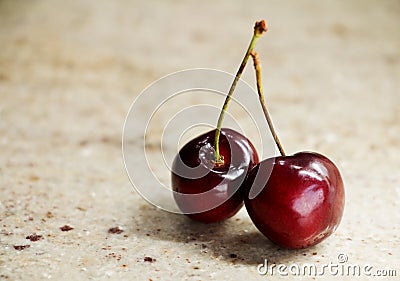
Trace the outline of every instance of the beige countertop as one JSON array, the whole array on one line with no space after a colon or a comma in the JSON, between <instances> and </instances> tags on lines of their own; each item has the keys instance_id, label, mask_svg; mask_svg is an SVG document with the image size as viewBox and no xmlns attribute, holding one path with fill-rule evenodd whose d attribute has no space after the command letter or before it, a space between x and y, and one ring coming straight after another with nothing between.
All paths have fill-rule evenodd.
<instances>
[{"instance_id":1,"label":"beige countertop","mask_svg":"<svg viewBox=\"0 0 400 281\"><path fill-rule=\"evenodd\" d=\"M400 3L396 1L214 1L26 1L2 0L0 7L0 280L106 280L110 279L135 280L290 280L291 276L261 276L256 267L266 259L271 263L288 265L311 263L317 266L338 262L338 255L347 255L347 264L372 265L374 274L381 269L394 269L400 276L400 91ZM244 209L231 219L221 224L205 225L193 222L181 215L171 214L151 206L134 190L126 174L121 151L122 128L131 103L152 82L172 72L190 68L212 68L234 73L247 46L254 21L266 18L271 28L257 46L263 64L265 89L273 118L287 151L314 150L329 156L340 168L345 181L346 195L345 213L340 227L330 238L313 248L296 251L284 250L272 244L255 229ZM160 157L161 128L154 127L149 141L148 159ZM169 171L162 161L153 161L152 168L161 181L169 182ZM182 106L202 102L196 98L176 103L162 114L171 114ZM254 75L249 67L242 78L254 88ZM249 127L247 134L250 139L257 138L257 131ZM240 122L240 113L233 106L231 112ZM322 278L339 280L327 272ZM143 106L144 115L155 108ZM60 230L65 225L72 227L68 232ZM167 141L168 146L176 149L176 143ZM146 165L137 165L139 175ZM358 280L373 279L363 274ZM215 106L220 106L222 99L215 99ZM308 280L310 276L299 276L299 280ZM255 97L252 105L259 108ZM143 154L138 144L136 151Z\"/></svg>"}]
</instances>

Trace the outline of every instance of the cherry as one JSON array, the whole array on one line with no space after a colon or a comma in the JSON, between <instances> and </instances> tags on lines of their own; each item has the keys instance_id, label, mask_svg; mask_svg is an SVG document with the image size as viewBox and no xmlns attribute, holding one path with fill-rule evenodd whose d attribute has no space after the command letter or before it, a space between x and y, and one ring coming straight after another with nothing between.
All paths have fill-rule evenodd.
<instances>
[{"instance_id":1,"label":"cherry","mask_svg":"<svg viewBox=\"0 0 400 281\"><path fill-rule=\"evenodd\" d=\"M251 219L259 230L274 243L290 249L297 249L312 246L324 240L336 230L342 218L344 206L344 186L339 170L333 162L321 154L310 152L301 152L290 156L286 156L272 123L265 102L261 84L261 69L256 52L252 54L256 73L257 85L260 101L272 134L282 156L270 158L262 161L253 168L243 184L248 194L245 198L245 205Z\"/></svg>"},{"instance_id":2,"label":"cherry","mask_svg":"<svg viewBox=\"0 0 400 281\"><path fill-rule=\"evenodd\" d=\"M231 129L221 129L224 115L231 97L257 41L267 28L264 20L255 23L253 36L223 105L217 124L217 128L192 140L181 149L175 159L172 166L172 187L174 191L174 199L182 212L195 220L207 223L221 221L235 215L243 205L244 193L240 187L248 172L258 161L257 153L254 147L246 137Z\"/></svg>"},{"instance_id":3,"label":"cherry","mask_svg":"<svg viewBox=\"0 0 400 281\"><path fill-rule=\"evenodd\" d=\"M215 151L213 147L216 129L201 135L187 143L179 152L172 165L172 183L175 200L180 210L191 218L198 221L208 223L221 221L230 217L237 213L243 205L243 202L245 193L239 188L243 182L249 170L255 166L258 162L258 156L254 147L246 137L239 133L231 129L222 128L221 132L220 143L220 155L224 160L222 164L216 164L214 160ZM184 196L188 194L197 194L193 196Z\"/></svg>"},{"instance_id":4,"label":"cherry","mask_svg":"<svg viewBox=\"0 0 400 281\"><path fill-rule=\"evenodd\" d=\"M271 158L262 161L252 169L244 184L249 192L249 196L245 198L246 208L251 219L258 229L268 238L276 244L292 249L309 247L322 241L334 232L341 220L344 206L344 195L343 182L339 171L333 162L324 156L316 153L308 152L301 152L290 156L283 156Z\"/></svg>"}]
</instances>

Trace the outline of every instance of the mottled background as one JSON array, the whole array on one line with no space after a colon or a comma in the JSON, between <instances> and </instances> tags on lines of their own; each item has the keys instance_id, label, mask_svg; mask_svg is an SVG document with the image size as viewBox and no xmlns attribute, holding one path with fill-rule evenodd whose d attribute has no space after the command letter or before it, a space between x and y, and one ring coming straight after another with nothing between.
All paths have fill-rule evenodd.
<instances>
[{"instance_id":1,"label":"mottled background","mask_svg":"<svg viewBox=\"0 0 400 281\"><path fill-rule=\"evenodd\" d=\"M318 265L336 261L339 253L346 253L351 264L372 264L374 269L393 268L400 276L400 172L400 1L388 1L127 1L0 0L0 280L107 280L267 280L266 276L258 275L256 267L266 258L272 263L314 263ZM323 243L311 249L294 251L280 249L258 233L244 210L233 218L219 225L204 225L191 222L183 216L166 213L147 204L133 189L124 170L121 149L122 127L131 103L140 92L153 81L171 72L194 67L213 68L235 73L250 38L254 21L266 18L271 28L257 47L263 61L265 89L276 126L288 152L315 150L327 155L340 166L346 185L346 206L343 221L336 233ZM159 155L159 134L153 134L150 155ZM168 180L169 172L160 161L156 169L161 178ZM254 86L254 75L250 68L244 72L244 80ZM256 137L256 132L249 130L248 138ZM60 230L65 225L72 227L68 232ZM273 276L280 280L289 277Z\"/></svg>"}]
</instances>

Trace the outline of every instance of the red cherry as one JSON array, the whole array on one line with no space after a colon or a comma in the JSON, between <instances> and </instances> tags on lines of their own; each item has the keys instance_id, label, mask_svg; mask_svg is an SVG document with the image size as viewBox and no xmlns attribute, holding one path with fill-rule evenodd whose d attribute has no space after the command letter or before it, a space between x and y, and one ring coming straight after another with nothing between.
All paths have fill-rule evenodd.
<instances>
[{"instance_id":1,"label":"red cherry","mask_svg":"<svg viewBox=\"0 0 400 281\"><path fill-rule=\"evenodd\" d=\"M244 184L250 194L245 199L246 208L252 221L261 232L273 242L281 246L292 249L304 248L317 244L332 234L340 223L344 207L344 193L343 182L338 169L332 161L320 154L309 152L303 152L288 156L283 156L267 159L261 162L252 169Z\"/></svg>"},{"instance_id":2,"label":"red cherry","mask_svg":"<svg viewBox=\"0 0 400 281\"><path fill-rule=\"evenodd\" d=\"M172 185L174 192L174 198L178 206L184 214L195 220L208 223L221 221L230 217L237 213L243 205L244 193L240 187L250 169L259 162L255 148L248 139L236 131L229 129L221 129L225 113L233 93L253 49L257 41L267 30L266 22L262 20L255 23L253 35L248 48L242 61L224 102L217 124L217 128L194 139L185 145L179 152L172 165Z\"/></svg>"},{"instance_id":3,"label":"red cherry","mask_svg":"<svg viewBox=\"0 0 400 281\"><path fill-rule=\"evenodd\" d=\"M291 249L297 249L312 246L322 241L332 234L340 223L343 214L344 204L344 188L342 178L338 169L333 162L324 156L313 152L302 152L287 157L281 143L275 131L265 102L261 80L261 69L257 53L251 52L256 73L257 88L261 105L272 135L282 156L267 159L262 161L251 170L243 185L247 189L248 197L245 198L245 205L250 217L256 226L265 236L278 245Z\"/></svg>"},{"instance_id":4,"label":"red cherry","mask_svg":"<svg viewBox=\"0 0 400 281\"><path fill-rule=\"evenodd\" d=\"M240 187L251 168L255 166L258 162L258 155L252 143L245 137L241 134L233 130L223 128L221 132L219 143L220 153L223 163L219 164L215 162L215 152L213 147L214 143L216 130L211 131L197 137L186 144L179 152L172 165L172 186L174 191L179 192L174 194L174 198L181 211L191 218L198 221L208 223L216 222L224 220L232 216L238 212L243 205L245 193ZM186 196L191 193L194 196Z\"/></svg>"}]
</instances>

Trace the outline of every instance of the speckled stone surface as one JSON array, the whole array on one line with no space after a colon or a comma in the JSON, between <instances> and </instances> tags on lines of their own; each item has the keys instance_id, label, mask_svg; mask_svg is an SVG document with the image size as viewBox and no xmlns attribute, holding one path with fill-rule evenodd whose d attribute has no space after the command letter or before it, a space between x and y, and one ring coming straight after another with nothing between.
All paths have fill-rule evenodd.
<instances>
[{"instance_id":1,"label":"speckled stone surface","mask_svg":"<svg viewBox=\"0 0 400 281\"><path fill-rule=\"evenodd\" d=\"M270 279L289 280L291 276L259 275L256 267L266 259L271 263L288 265L310 263L318 265L338 263L338 254L347 254L349 264L373 266L372 274L379 269L395 269L400 276L400 91L400 3L396 1L231 1L42 1L2 0L0 7L0 280L265 280ZM314 150L329 156L341 168L346 188L346 204L344 218L336 233L320 245L307 250L289 251L273 245L256 230L244 210L228 221L214 225L197 224L180 215L170 214L151 206L134 191L125 172L121 150L121 137L125 117L133 100L150 83L171 72L194 67L213 68L235 73L248 42L254 20L266 18L271 28L257 46L264 68L264 83L274 120L287 151ZM155 168L160 177L168 182L169 172L161 163ZM247 68L243 79L254 86L254 73ZM328 273L318 278L340 280ZM148 154L160 155L156 144ZM161 135L153 134L151 140L157 144ZM309 280L310 276L298 276L298 280ZM363 274L358 280L373 279ZM250 130L247 137L255 137L256 133ZM65 224L73 229L61 231Z\"/></svg>"}]
</instances>

